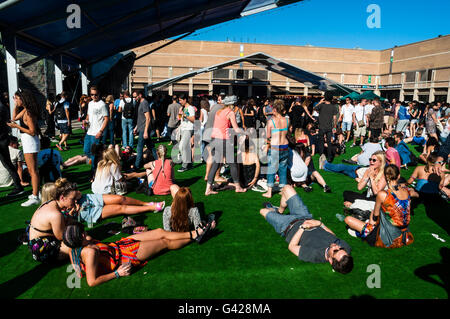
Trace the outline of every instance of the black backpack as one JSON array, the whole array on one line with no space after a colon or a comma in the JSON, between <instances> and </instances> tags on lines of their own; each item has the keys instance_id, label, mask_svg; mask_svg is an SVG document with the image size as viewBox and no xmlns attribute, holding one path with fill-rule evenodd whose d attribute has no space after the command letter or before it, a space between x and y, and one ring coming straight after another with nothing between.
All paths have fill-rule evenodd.
<instances>
[{"instance_id":1,"label":"black backpack","mask_svg":"<svg viewBox=\"0 0 450 319\"><path fill-rule=\"evenodd\" d=\"M57 103L55 110L55 119L58 120L67 120L67 118L64 107L64 102L62 103Z\"/></svg>"},{"instance_id":2,"label":"black backpack","mask_svg":"<svg viewBox=\"0 0 450 319\"><path fill-rule=\"evenodd\" d=\"M53 149L51 149L50 155L49 157L46 161L39 169L39 173L41 180L43 183L54 182L61 176L57 168L53 165L52 161L53 157Z\"/></svg>"},{"instance_id":3,"label":"black backpack","mask_svg":"<svg viewBox=\"0 0 450 319\"><path fill-rule=\"evenodd\" d=\"M123 117L127 119L133 119L134 117L134 106L132 101L128 103L126 101L125 103L122 112Z\"/></svg>"}]
</instances>

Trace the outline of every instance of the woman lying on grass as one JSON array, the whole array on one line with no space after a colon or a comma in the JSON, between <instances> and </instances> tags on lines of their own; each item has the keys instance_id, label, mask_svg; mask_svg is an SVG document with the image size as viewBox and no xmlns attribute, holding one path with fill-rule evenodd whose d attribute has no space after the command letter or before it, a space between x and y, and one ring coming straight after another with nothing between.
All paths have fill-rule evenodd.
<instances>
[{"instance_id":1,"label":"woman lying on grass","mask_svg":"<svg viewBox=\"0 0 450 319\"><path fill-rule=\"evenodd\" d=\"M79 220L95 223L101 219L111 218L122 215L133 215L151 211L158 212L163 210L165 206L165 202L145 202L129 197L119 195L103 194L83 194L77 190L75 192L75 202L73 207L67 211L67 215L77 218L79 214ZM60 178L55 182L53 187L49 184L43 191L43 198L47 198L51 200L55 198L53 194L57 194L57 189L71 183L66 178Z\"/></svg>"},{"instance_id":2,"label":"woman lying on grass","mask_svg":"<svg viewBox=\"0 0 450 319\"><path fill-rule=\"evenodd\" d=\"M113 243L103 243L90 239L85 232L82 224L78 223L66 226L63 236L63 241L65 245L71 248L70 255L71 261L74 269L81 279L83 270L85 272L88 285L92 287L116 278L130 275L132 270L143 267L147 263L147 259L166 249L173 250L181 248L185 246L194 240L200 243L209 230L215 228L215 221L210 219L206 225L198 227L196 230L189 232L168 232L161 229L152 230L127 237Z\"/></svg>"}]
</instances>

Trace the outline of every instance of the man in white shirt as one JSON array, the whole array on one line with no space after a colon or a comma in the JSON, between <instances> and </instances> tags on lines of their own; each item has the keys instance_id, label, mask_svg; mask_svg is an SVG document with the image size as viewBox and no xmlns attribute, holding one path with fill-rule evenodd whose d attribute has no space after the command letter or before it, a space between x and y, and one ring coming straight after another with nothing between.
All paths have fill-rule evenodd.
<instances>
[{"instance_id":1,"label":"man in white shirt","mask_svg":"<svg viewBox=\"0 0 450 319\"><path fill-rule=\"evenodd\" d=\"M94 165L94 156L91 152L91 148L93 144L98 144L108 123L109 119L109 111L105 103L100 98L99 92L96 86L90 87L90 95L92 100L88 105L88 113L85 121L89 123L89 128L85 137L84 142L84 152L92 161L92 165Z\"/></svg>"},{"instance_id":2,"label":"man in white shirt","mask_svg":"<svg viewBox=\"0 0 450 319\"><path fill-rule=\"evenodd\" d=\"M181 153L182 163L182 167L177 172L184 172L188 170L192 165L192 159L191 138L194 131L195 111L194 107L188 103L186 94L182 94L179 98L179 102L183 109L180 109L181 123L180 125L181 137L179 145L179 149Z\"/></svg>"},{"instance_id":3,"label":"man in white shirt","mask_svg":"<svg viewBox=\"0 0 450 319\"><path fill-rule=\"evenodd\" d=\"M366 99L362 99L359 104L355 106L353 116L353 123L355 123L354 135L353 140L353 144L350 146L352 147L356 146L356 139L361 136L360 142L360 146L364 145L363 144L364 138L366 134L367 117L366 114L366 103L367 103Z\"/></svg>"},{"instance_id":4,"label":"man in white shirt","mask_svg":"<svg viewBox=\"0 0 450 319\"><path fill-rule=\"evenodd\" d=\"M372 102L372 100L367 100L367 103L365 107L366 121L366 130L368 133L368 138L372 137L371 136L371 131L369 128L371 127L370 122L370 116L372 112L372 111L375 106Z\"/></svg>"},{"instance_id":5,"label":"man in white shirt","mask_svg":"<svg viewBox=\"0 0 450 319\"><path fill-rule=\"evenodd\" d=\"M351 104L351 100L350 98L346 98L346 104L342 106L341 111L341 113L338 122L342 122L342 130L343 134L347 133L346 140L346 142L348 142L350 137L352 122L354 123L353 116L354 111L355 113L355 107Z\"/></svg>"}]
</instances>

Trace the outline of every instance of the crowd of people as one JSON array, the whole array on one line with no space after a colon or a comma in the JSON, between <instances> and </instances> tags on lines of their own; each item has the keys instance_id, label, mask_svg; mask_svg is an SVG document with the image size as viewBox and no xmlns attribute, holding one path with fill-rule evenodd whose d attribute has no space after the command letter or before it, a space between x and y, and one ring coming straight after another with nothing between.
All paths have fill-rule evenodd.
<instances>
[{"instance_id":1,"label":"crowd of people","mask_svg":"<svg viewBox=\"0 0 450 319\"><path fill-rule=\"evenodd\" d=\"M0 104L0 187L15 185L8 196L12 198L24 193L24 187L31 184L32 193L22 206L26 207L40 204L29 222L26 241L35 260L49 263L63 259L69 260L80 275L84 272L90 287L130 273L131 269L145 265L147 259L165 249L179 249L193 241L201 242L207 233L217 225L213 213L203 218L195 206L191 189L176 185L174 170L177 163L179 174L191 170L196 162L205 167L205 196L216 196L223 191L242 193L249 191L261 192L263 198L271 198L276 193L282 194L279 207L265 201L260 213L289 244L288 249L302 261L316 263L330 263L333 270L345 274L353 269L353 260L350 246L310 213L295 188L300 188L306 193L313 191L312 183L318 183L325 193L333 192L320 171L342 174L355 180L357 189L363 193L343 190L343 203L347 215L344 220L350 235L366 241L371 246L395 248L413 244L414 238L409 229L415 201L448 200L450 180L446 166L449 162L450 109L449 104L389 101L345 98L337 101L331 91L318 98L302 97L291 99L254 98L244 99L223 94L199 97L158 95L146 97L142 91L124 92L116 99L111 95L102 95L96 86L91 86L88 96L82 95L75 117L65 92L49 98L45 107L47 128L43 134L39 128L40 109L31 91L19 89L14 96L15 104L11 116L6 105ZM99 220L123 215L125 226L134 226L131 216L150 211L163 213L163 228L149 231L135 226L134 234L113 243L100 243L86 234L83 223L90 227ZM66 168L83 164L90 165L91 194L81 194L76 184L64 178ZM77 120L83 124L83 153L63 161L61 154L69 149L67 143L72 133L72 123ZM153 195L171 195L173 201L170 206L163 202L144 202L124 195L132 191ZM336 155L344 155L348 147L361 147L361 152L336 164ZM408 180L401 178L401 171L409 166L417 166ZM10 134L10 129L16 129L20 136L21 150L18 139ZM414 146L422 153L418 158L409 150ZM313 156L320 155L318 171L314 165ZM170 156L166 142L173 147ZM50 144L56 138L55 150Z\"/></svg>"}]
</instances>

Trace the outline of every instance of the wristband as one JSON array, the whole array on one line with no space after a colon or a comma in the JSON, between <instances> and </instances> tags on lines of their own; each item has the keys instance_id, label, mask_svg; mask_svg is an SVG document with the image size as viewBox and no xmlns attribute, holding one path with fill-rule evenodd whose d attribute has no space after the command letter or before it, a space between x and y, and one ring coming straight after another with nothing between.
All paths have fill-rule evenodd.
<instances>
[{"instance_id":1,"label":"wristband","mask_svg":"<svg viewBox=\"0 0 450 319\"><path fill-rule=\"evenodd\" d=\"M118 278L120 277L119 273L116 271L118 270L114 271L115 277Z\"/></svg>"}]
</instances>

